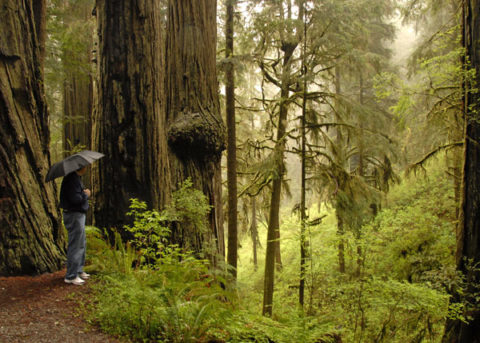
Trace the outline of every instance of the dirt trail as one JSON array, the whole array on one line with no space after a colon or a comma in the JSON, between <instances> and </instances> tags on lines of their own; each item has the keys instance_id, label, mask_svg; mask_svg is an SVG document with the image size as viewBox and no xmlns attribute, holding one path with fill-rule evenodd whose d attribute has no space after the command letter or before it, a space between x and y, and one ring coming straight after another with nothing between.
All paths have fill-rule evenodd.
<instances>
[{"instance_id":1,"label":"dirt trail","mask_svg":"<svg viewBox=\"0 0 480 343\"><path fill-rule=\"evenodd\" d=\"M87 299L90 291L88 285L78 286L65 284L63 280L66 271L62 270L58 272L36 276L0 277L0 343L26 343L30 342L41 343L92 343L101 342L118 343L122 341L106 335L88 324L82 317L77 303L79 299Z\"/></svg>"}]
</instances>

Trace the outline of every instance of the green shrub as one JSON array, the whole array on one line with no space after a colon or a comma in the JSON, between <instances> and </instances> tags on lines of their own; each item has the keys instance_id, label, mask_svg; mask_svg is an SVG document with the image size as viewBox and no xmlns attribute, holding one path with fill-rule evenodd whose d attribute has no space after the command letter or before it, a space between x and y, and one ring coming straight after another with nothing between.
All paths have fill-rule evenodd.
<instances>
[{"instance_id":1,"label":"green shrub","mask_svg":"<svg viewBox=\"0 0 480 343\"><path fill-rule=\"evenodd\" d=\"M127 337L135 341L184 342L196 342L206 339L208 330L223 326L236 301L235 291L226 289L227 282L221 273L210 269L209 261L194 258L190 252L181 250L175 245L168 244L170 232L167 224L175 221L194 225L198 230L204 230L205 220L209 207L205 199L192 189L191 182L187 181L173 197L175 201L164 211L149 210L144 202L132 199L129 215L134 217L133 225L124 228L133 234L133 239L126 244L121 242L120 235L115 234L115 245L111 247L98 230L91 230L89 237L91 263L90 268L100 273L100 281L96 288L96 299L91 319L96 322L108 333Z\"/></svg>"},{"instance_id":2,"label":"green shrub","mask_svg":"<svg viewBox=\"0 0 480 343\"><path fill-rule=\"evenodd\" d=\"M168 216L155 210L147 210L147 204L137 199L131 199L130 211L127 214L134 217L134 221L132 226L124 226L125 230L129 232L134 236L131 242L139 253L140 257L139 264L152 264L159 260L162 256L168 255L167 249L172 248L168 246L168 241L170 234L170 229L165 225L168 221Z\"/></svg>"},{"instance_id":3,"label":"green shrub","mask_svg":"<svg viewBox=\"0 0 480 343\"><path fill-rule=\"evenodd\" d=\"M137 270L131 274L104 277L97 290L97 302L94 316L96 320L105 331L116 335L125 336L137 341L182 342L196 342L205 338L208 330L217 327L221 327L228 318L230 304L226 300L230 298L230 294L222 289L219 282L212 277L206 277L208 270L203 262L193 259L188 259L183 261L160 265L156 270L145 269Z\"/></svg>"},{"instance_id":4,"label":"green shrub","mask_svg":"<svg viewBox=\"0 0 480 343\"><path fill-rule=\"evenodd\" d=\"M442 337L444 321L448 306L448 295L432 289L425 284L414 284L402 281L370 277L350 282L339 284L331 296L340 307L337 311L339 315L338 322L343 322L344 328L343 332L347 342L421 342L425 341L436 342Z\"/></svg>"}]
</instances>

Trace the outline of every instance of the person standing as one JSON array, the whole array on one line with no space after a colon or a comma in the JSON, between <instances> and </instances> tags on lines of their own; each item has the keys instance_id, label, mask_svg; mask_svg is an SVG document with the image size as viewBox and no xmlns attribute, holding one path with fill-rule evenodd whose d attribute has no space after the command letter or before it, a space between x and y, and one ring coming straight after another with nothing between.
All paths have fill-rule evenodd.
<instances>
[{"instance_id":1,"label":"person standing","mask_svg":"<svg viewBox=\"0 0 480 343\"><path fill-rule=\"evenodd\" d=\"M69 284L80 285L84 284L86 279L88 279L90 275L83 271L86 253L86 235L85 231L86 215L89 205L88 199L91 195L91 190L85 189L80 177L86 173L87 167L84 167L65 176L62 181L60 193L60 206L63 210L63 221L68 233L67 262L67 269L64 281Z\"/></svg>"}]
</instances>

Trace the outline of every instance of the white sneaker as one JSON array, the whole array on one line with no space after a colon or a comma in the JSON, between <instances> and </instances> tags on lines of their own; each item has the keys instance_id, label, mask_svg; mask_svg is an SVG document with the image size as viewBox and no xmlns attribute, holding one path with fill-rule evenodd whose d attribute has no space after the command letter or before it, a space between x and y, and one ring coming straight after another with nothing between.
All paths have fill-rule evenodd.
<instances>
[{"instance_id":1,"label":"white sneaker","mask_svg":"<svg viewBox=\"0 0 480 343\"><path fill-rule=\"evenodd\" d=\"M90 278L90 274L89 274L85 272L82 272L77 275L81 278L81 279L86 280Z\"/></svg>"},{"instance_id":2,"label":"white sneaker","mask_svg":"<svg viewBox=\"0 0 480 343\"><path fill-rule=\"evenodd\" d=\"M82 285L86 282L85 281L81 279L81 278L77 276L75 279L64 279L65 283L67 283L77 285Z\"/></svg>"}]
</instances>

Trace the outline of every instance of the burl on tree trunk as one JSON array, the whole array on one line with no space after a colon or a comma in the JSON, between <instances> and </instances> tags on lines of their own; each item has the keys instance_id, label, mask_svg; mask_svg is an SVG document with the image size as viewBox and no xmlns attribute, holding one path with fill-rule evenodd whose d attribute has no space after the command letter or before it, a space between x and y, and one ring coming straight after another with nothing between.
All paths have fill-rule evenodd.
<instances>
[{"instance_id":1,"label":"burl on tree trunk","mask_svg":"<svg viewBox=\"0 0 480 343\"><path fill-rule=\"evenodd\" d=\"M220 165L221 153L225 148L225 129L220 113L216 67L216 0L192 1L188 2L169 0L168 12L166 75L166 122L168 129L169 160L172 187L177 187L189 177L195 188L201 190L207 198L212 208L208 218L209 232L202 233L189 226L179 225L172 230L172 240L182 247L198 253L205 251L210 258L216 254L225 255L223 221L221 189L221 172Z\"/></svg>"}]
</instances>

